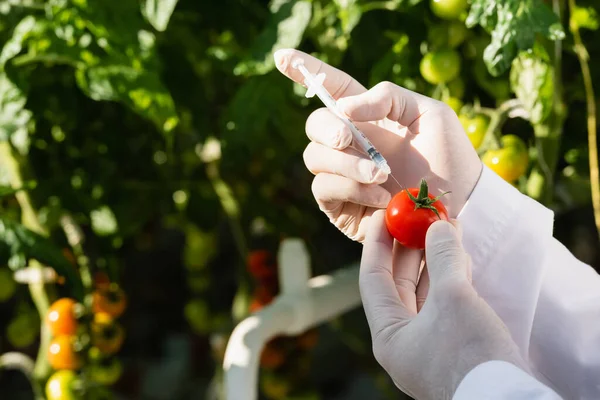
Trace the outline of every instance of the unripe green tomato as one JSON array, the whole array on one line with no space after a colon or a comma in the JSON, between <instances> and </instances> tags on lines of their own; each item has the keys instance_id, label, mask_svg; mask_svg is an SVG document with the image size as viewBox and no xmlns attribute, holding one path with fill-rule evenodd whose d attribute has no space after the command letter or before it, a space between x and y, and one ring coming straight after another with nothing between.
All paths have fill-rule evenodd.
<instances>
[{"instance_id":1,"label":"unripe green tomato","mask_svg":"<svg viewBox=\"0 0 600 400\"><path fill-rule=\"evenodd\" d=\"M455 97L450 97L444 100L444 102L448 105L454 110L456 114L459 114L461 109L462 109L463 104L461 100Z\"/></svg>"},{"instance_id":2,"label":"unripe green tomato","mask_svg":"<svg viewBox=\"0 0 600 400\"><path fill-rule=\"evenodd\" d=\"M468 4L467 0L430 0L430 7L433 14L442 19L451 20L457 19L466 11Z\"/></svg>"},{"instance_id":3,"label":"unripe green tomato","mask_svg":"<svg viewBox=\"0 0 600 400\"><path fill-rule=\"evenodd\" d=\"M434 51L426 54L421 61L420 66L420 73L426 81L432 84L439 84L451 81L459 75L461 68L461 59L459 53L450 49L443 49L445 50Z\"/></svg>"},{"instance_id":4,"label":"unripe green tomato","mask_svg":"<svg viewBox=\"0 0 600 400\"><path fill-rule=\"evenodd\" d=\"M16 348L26 348L33 344L37 338L39 333L39 324L34 314L25 313L17 316L10 322L6 328L7 339L12 346Z\"/></svg>"},{"instance_id":5,"label":"unripe green tomato","mask_svg":"<svg viewBox=\"0 0 600 400\"><path fill-rule=\"evenodd\" d=\"M448 39L448 44L451 48L455 48L461 45L466 39L469 32L465 24L459 21L453 21L449 23L447 30Z\"/></svg>"},{"instance_id":6,"label":"unripe green tomato","mask_svg":"<svg viewBox=\"0 0 600 400\"><path fill-rule=\"evenodd\" d=\"M455 79L447 83L448 90L450 91L450 95L459 99L462 99L464 95L465 91L465 84L462 78L460 76Z\"/></svg>"},{"instance_id":7,"label":"unripe green tomato","mask_svg":"<svg viewBox=\"0 0 600 400\"><path fill-rule=\"evenodd\" d=\"M474 148L477 149L482 143L489 124L489 119L483 115L476 115L471 118L465 115L460 115L459 119L466 133Z\"/></svg>"},{"instance_id":8,"label":"unripe green tomato","mask_svg":"<svg viewBox=\"0 0 600 400\"><path fill-rule=\"evenodd\" d=\"M0 268L0 302L4 302L9 300L13 295L17 288L17 284L13 277L12 271L8 268Z\"/></svg>"}]
</instances>

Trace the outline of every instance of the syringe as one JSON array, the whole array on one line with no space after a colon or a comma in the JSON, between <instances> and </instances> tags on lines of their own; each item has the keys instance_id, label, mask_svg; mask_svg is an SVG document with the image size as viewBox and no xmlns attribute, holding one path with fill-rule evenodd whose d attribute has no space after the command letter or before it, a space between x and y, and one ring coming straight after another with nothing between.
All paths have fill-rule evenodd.
<instances>
[{"instance_id":1,"label":"syringe","mask_svg":"<svg viewBox=\"0 0 600 400\"><path fill-rule=\"evenodd\" d=\"M291 65L301 72L305 78L304 82L307 87L306 97L311 98L316 94L330 111L340 118L351 131L355 140L369 156L377 166L380 169L389 175L391 170L386 160L376 149L357 126L338 109L336 101L328 92L323 85L326 75L325 73L321 73L315 76L310 73L304 65L303 60L295 60Z\"/></svg>"}]
</instances>

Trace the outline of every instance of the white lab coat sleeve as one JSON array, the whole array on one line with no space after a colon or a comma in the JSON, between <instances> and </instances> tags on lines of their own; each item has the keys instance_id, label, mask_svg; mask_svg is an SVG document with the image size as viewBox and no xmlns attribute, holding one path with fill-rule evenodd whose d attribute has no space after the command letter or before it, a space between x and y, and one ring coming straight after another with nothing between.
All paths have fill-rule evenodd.
<instances>
[{"instance_id":1,"label":"white lab coat sleeve","mask_svg":"<svg viewBox=\"0 0 600 400\"><path fill-rule=\"evenodd\" d=\"M543 384L519 368L512 364L502 361L490 361L479 365L469 372L462 381L458 387L452 399L455 400L561 400L561 397L549 387Z\"/></svg>"},{"instance_id":2,"label":"white lab coat sleeve","mask_svg":"<svg viewBox=\"0 0 600 400\"><path fill-rule=\"evenodd\" d=\"M600 399L600 276L589 266L579 261L553 237L553 212L517 190L485 166L482 175L469 200L457 218L463 227L463 245L472 258L473 286L503 320L521 351L523 358L529 362L536 378L548 385L565 398Z\"/></svg>"}]
</instances>

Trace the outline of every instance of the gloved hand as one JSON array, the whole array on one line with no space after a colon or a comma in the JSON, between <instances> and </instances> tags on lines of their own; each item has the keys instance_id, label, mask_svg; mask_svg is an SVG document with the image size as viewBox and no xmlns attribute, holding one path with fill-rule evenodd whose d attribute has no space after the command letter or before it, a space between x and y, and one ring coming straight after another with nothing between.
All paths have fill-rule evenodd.
<instances>
[{"instance_id":1,"label":"gloved hand","mask_svg":"<svg viewBox=\"0 0 600 400\"><path fill-rule=\"evenodd\" d=\"M375 211L364 244L360 273L360 290L364 308L371 332L375 357L401 390L417 399L451 399L460 383L467 373L478 365L487 361L498 360L509 362L529 373L529 367L523 360L505 325L484 300L479 297L469 281L470 260L463 248L458 230L449 222L437 221L429 228L426 239L425 257L430 280L428 293L423 306L417 311L415 297L422 295L422 282L417 286L406 282L415 282L421 263L421 252L404 248L393 241L384 224L384 211Z\"/></svg>"},{"instance_id":2,"label":"gloved hand","mask_svg":"<svg viewBox=\"0 0 600 400\"><path fill-rule=\"evenodd\" d=\"M394 176L404 187L418 187L421 178L426 178L432 194L439 194L446 191L452 192L442 198L452 218L457 216L470 195L481 173L482 165L454 111L444 103L413 92L388 82L381 83L368 91L349 75L297 50L279 50L275 55L277 69L294 81L303 83L303 75L292 67L292 60L303 59L306 67L311 73L326 72L324 85L334 98L339 99L338 105L359 127L388 161ZM311 114L306 123L306 133L311 141L304 153L304 160L307 167L315 176L312 187L313 193L321 209L339 229L352 239L362 242L365 236L368 219L376 209L386 207L392 195L401 190L400 186L377 168L363 151L352 146L352 134L339 119L324 107Z\"/></svg>"}]
</instances>

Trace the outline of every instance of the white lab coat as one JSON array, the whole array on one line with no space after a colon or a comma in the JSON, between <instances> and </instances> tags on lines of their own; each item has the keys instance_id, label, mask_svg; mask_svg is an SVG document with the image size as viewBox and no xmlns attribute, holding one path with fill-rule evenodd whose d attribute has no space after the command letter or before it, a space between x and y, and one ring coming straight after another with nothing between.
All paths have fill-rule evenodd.
<instances>
[{"instance_id":1,"label":"white lab coat","mask_svg":"<svg viewBox=\"0 0 600 400\"><path fill-rule=\"evenodd\" d=\"M473 285L507 325L524 358L531 365L535 379L514 366L503 362L492 361L478 366L467 375L461 383L454 398L461 399L600 399L600 276L589 266L579 261L559 242L553 238L553 212L515 189L485 166L482 175L469 200L457 218L463 227L463 243L473 262Z\"/></svg>"}]
</instances>

